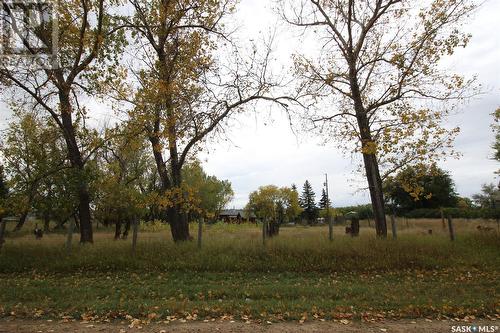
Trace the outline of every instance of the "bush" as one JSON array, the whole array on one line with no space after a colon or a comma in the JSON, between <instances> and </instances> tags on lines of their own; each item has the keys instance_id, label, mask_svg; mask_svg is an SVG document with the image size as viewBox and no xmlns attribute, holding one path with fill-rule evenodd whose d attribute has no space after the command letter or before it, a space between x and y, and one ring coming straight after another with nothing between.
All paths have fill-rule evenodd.
<instances>
[{"instance_id":1,"label":"bush","mask_svg":"<svg viewBox=\"0 0 500 333\"><path fill-rule=\"evenodd\" d=\"M372 218L373 216L372 206L369 204L365 205L352 206L336 208L335 209L338 215L345 215L350 212L355 212L357 213L359 218L361 219L365 219Z\"/></svg>"},{"instance_id":2,"label":"bush","mask_svg":"<svg viewBox=\"0 0 500 333\"><path fill-rule=\"evenodd\" d=\"M500 218L500 209L492 209L470 208L443 208L443 213L445 217L450 216L454 218L458 218L473 219L477 218L490 219L495 219ZM417 209L401 214L408 218L441 218L441 209Z\"/></svg>"}]
</instances>

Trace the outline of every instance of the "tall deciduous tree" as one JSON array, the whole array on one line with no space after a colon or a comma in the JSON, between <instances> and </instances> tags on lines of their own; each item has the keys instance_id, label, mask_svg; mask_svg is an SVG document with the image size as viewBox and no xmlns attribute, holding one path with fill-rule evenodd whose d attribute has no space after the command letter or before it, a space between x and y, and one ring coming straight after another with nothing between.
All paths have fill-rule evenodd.
<instances>
[{"instance_id":1,"label":"tall deciduous tree","mask_svg":"<svg viewBox=\"0 0 500 333\"><path fill-rule=\"evenodd\" d=\"M377 235L385 237L387 233L382 182L384 176L409 163L437 159L449 145L459 129L447 129L440 124L455 102L464 97L464 93L471 83L442 69L439 65L441 59L452 54L457 47L466 46L470 36L459 31L460 26L475 7L474 2L467 0L434 0L430 1L384 0L365 1L357 0L304 0L296 1L280 0L280 6L284 19L291 24L306 30L306 36L322 43L318 49L307 54L296 54L294 71L301 84L299 88L303 94L309 95L313 102L324 101L328 108L318 108L306 116L314 121L315 127L321 134L344 143L346 150L361 152L375 218Z\"/></svg>"},{"instance_id":2,"label":"tall deciduous tree","mask_svg":"<svg viewBox=\"0 0 500 333\"><path fill-rule=\"evenodd\" d=\"M184 181L188 189L192 190L197 204L196 210L198 211L196 215L200 215L206 217L215 221L222 209L227 206L234 196L231 184L228 180L220 180L216 177L207 175L203 169L199 161L196 160L185 165L183 170L184 176Z\"/></svg>"},{"instance_id":3,"label":"tall deciduous tree","mask_svg":"<svg viewBox=\"0 0 500 333\"><path fill-rule=\"evenodd\" d=\"M89 157L82 150L82 144L78 140L76 120L79 114L85 118L85 110L78 101L81 95L92 95L114 76L118 74L116 70L120 53L119 48L124 41L121 34L114 33L114 21L112 17L112 2L103 0L70 0L53 7L54 16L47 15L47 9L43 10L42 21L38 24L26 24L33 21L19 20L15 10L19 9L26 14L37 8L29 8L30 3L8 2L0 1L3 11L2 19L5 27L14 32L31 58L12 57L11 61L3 61L0 65L0 83L7 88L11 88L15 98L25 101L25 107L47 113L58 127L66 145L68 158L78 180L76 188L80 226L80 243L93 242L90 206L91 200L87 178L86 163ZM40 43L48 47L53 54L57 54L57 61L51 59L50 63L41 65L26 60L41 56ZM51 5L47 2L36 6Z\"/></svg>"},{"instance_id":4,"label":"tall deciduous tree","mask_svg":"<svg viewBox=\"0 0 500 333\"><path fill-rule=\"evenodd\" d=\"M9 124L0 141L0 151L3 157L11 189L10 208L12 212L21 217L13 231L19 231L23 226L30 211L36 206L47 219L51 218L46 214L55 203L48 200L52 195L56 182L56 178L60 177L67 170L66 154L61 148L64 143L57 130L47 119L32 112L25 112L17 109L14 114L14 118Z\"/></svg>"},{"instance_id":5,"label":"tall deciduous tree","mask_svg":"<svg viewBox=\"0 0 500 333\"><path fill-rule=\"evenodd\" d=\"M252 192L249 197L249 201L246 207L246 210L253 213L260 219L268 220L269 223L267 232L268 236L274 236L278 234L280 225L286 221L292 221L300 214L301 210L299 205L298 194L290 188L286 187L279 188L273 185L261 186L257 191Z\"/></svg>"},{"instance_id":6,"label":"tall deciduous tree","mask_svg":"<svg viewBox=\"0 0 500 333\"><path fill-rule=\"evenodd\" d=\"M269 49L261 60L257 51L247 58L242 56L235 50L231 57L224 59L217 58L215 54L222 47L227 50L233 49L225 31L223 21L234 9L235 0L184 0L178 1L158 0L152 1L128 0L135 10L133 18L124 24L133 28L133 35L137 41L136 57L143 61L133 70L138 81L133 94L131 118L142 128L150 143L161 185L159 198L165 210L164 219L170 224L172 236L175 241L190 240L189 229L184 206L190 204L189 193L183 186L183 166L189 158L196 154L206 138L223 130L224 121L235 112L241 111L244 105L261 99L278 100L269 96L274 85L268 82ZM119 99L130 100L129 93L118 91Z\"/></svg>"},{"instance_id":7,"label":"tall deciduous tree","mask_svg":"<svg viewBox=\"0 0 500 333\"><path fill-rule=\"evenodd\" d=\"M115 224L115 239L126 239L133 219L140 219L144 214L148 193L144 188L143 184L147 182L150 174L151 158L147 150L147 143L142 136L137 134L128 124L122 124L122 128L116 127L107 131L109 139L97 155L99 163L99 175L96 185L96 215L106 225ZM126 224L123 231L122 224Z\"/></svg>"}]
</instances>

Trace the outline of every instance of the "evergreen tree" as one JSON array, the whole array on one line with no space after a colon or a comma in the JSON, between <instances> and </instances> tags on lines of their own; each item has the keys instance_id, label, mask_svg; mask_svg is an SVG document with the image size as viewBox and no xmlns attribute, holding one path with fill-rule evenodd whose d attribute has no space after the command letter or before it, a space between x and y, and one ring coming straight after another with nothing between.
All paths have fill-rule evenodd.
<instances>
[{"instance_id":1,"label":"evergreen tree","mask_svg":"<svg viewBox=\"0 0 500 333\"><path fill-rule=\"evenodd\" d=\"M312 224L318 216L318 209L315 202L315 194L313 190L311 185L307 179L303 187L303 191L299 200L299 203L303 210L302 216L307 220L309 224Z\"/></svg>"},{"instance_id":2,"label":"evergreen tree","mask_svg":"<svg viewBox=\"0 0 500 333\"><path fill-rule=\"evenodd\" d=\"M322 209L326 209L326 208L331 206L331 202L329 198L328 198L325 190L323 187L321 198L319 202L319 208Z\"/></svg>"}]
</instances>

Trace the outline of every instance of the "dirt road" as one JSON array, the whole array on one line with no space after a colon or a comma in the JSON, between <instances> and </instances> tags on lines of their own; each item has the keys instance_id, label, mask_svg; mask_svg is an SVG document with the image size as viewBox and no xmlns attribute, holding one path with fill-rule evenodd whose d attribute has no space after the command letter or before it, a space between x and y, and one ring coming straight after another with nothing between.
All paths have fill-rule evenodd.
<instances>
[{"instance_id":1,"label":"dirt road","mask_svg":"<svg viewBox=\"0 0 500 333\"><path fill-rule=\"evenodd\" d=\"M139 325L135 327L129 327L129 323L125 322L106 323L72 322L43 321L13 320L1 319L0 324L0 333L96 333L101 332L124 333L185 333L216 332L225 333L248 332L257 333L264 332L268 333L295 332L335 332L358 333L364 332L371 333L426 333L453 332L452 327L457 326L471 327L475 326L483 328L487 326L490 333L499 332L500 321L479 321L472 323L461 323L450 321L435 321L415 320L388 321L373 323L351 322L346 324L331 322L311 322L302 324L289 322L281 323L262 324L234 322L197 322Z\"/></svg>"}]
</instances>

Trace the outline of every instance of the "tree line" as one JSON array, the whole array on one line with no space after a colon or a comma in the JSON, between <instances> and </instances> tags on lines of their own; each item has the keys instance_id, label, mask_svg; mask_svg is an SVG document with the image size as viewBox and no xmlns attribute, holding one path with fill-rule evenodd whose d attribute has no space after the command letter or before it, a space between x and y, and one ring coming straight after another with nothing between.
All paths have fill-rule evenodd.
<instances>
[{"instance_id":1,"label":"tree line","mask_svg":"<svg viewBox=\"0 0 500 333\"><path fill-rule=\"evenodd\" d=\"M56 230L65 226L73 219L79 227L78 200L75 189L79 181L78 176L66 162L64 143L50 122L45 122L37 114L21 112L15 114L0 142L0 149L3 159L0 175L3 215L15 215L20 217L12 231L20 231L29 214L36 214L43 222L44 231L49 231L50 222L54 221ZM125 238L134 219L141 218L147 221L162 220L161 201L157 194L160 184L151 156L148 154L146 142L140 138L126 135L127 129L116 128L108 129L108 133L113 132L112 138L103 143L98 150L89 156L85 177L89 187L90 201L94 219L102 224L116 226L115 238ZM223 207L232 200L234 193L230 182L206 174L199 160L194 159L187 162L183 167L184 183L190 208L186 213L189 220L201 217L215 219ZM87 139L98 140L98 132L87 132Z\"/></svg>"},{"instance_id":2,"label":"tree line","mask_svg":"<svg viewBox=\"0 0 500 333\"><path fill-rule=\"evenodd\" d=\"M293 184L289 187L278 187L274 185L261 186L257 191L252 192L249 196L249 201L244 209L254 214L258 218L262 220L268 220L272 223L280 225L284 223L294 223L301 219L305 221L308 225L316 224L318 217L325 217L329 209L331 213L331 201L327 196L325 189L322 190L322 194L320 199L316 204L316 195L309 181L306 180L301 191L300 195L295 184Z\"/></svg>"},{"instance_id":3,"label":"tree line","mask_svg":"<svg viewBox=\"0 0 500 333\"><path fill-rule=\"evenodd\" d=\"M49 14L34 26L16 18L16 12L29 12L28 4L2 2L2 20L30 56L38 56L42 51L33 40L55 50L49 65L37 63L38 57L12 57L0 64L0 83L3 89L2 100L22 119L29 113L48 130L38 148L18 147L24 155L48 154L42 161L53 159L55 164L41 165L34 182L45 197L71 198L70 204L53 205L37 199L35 205L56 211L59 219L71 214L78 218L81 243L93 242L92 220L102 211L124 220L143 214L145 206L154 207L160 219L169 223L173 240L178 241L190 240L188 220L197 209L193 192L186 183L185 168L209 142L215 142L228 128L228 120L245 110L258 108L259 103L273 103L307 126L306 133L315 133L361 157L373 209L377 235L384 237L387 233L382 181L402 166L440 158L446 153L458 131L442 125L452 107L470 94L474 82L440 69L439 60L467 44L471 36L459 29L477 5L469 0L434 0L424 4L398 0L354 1L278 1L277 13L285 23L303 32L302 36L320 44L319 52L293 52L293 65L284 77L272 71L272 38L254 43L244 43L234 35L236 0L128 0L121 2L103 0L71 1L55 8L58 28ZM88 124L92 98L102 100L117 112L116 124L97 129ZM94 183L96 169L100 173L103 159L110 177L102 177L100 183ZM145 190L154 193L146 205L137 195ZM142 164L148 164L151 174L138 172ZM107 188L116 186L112 191L94 191L93 186ZM113 202L117 206L99 209L103 202ZM9 178L12 171L9 167L5 172Z\"/></svg>"},{"instance_id":4,"label":"tree line","mask_svg":"<svg viewBox=\"0 0 500 333\"><path fill-rule=\"evenodd\" d=\"M383 188L385 204L388 209L387 213L410 218L441 218L446 215L458 218L477 218L496 219L500 218L500 190L498 186L493 184L483 184L481 193L475 194L470 198L459 196L452 178L448 172L433 164L422 164L414 166L407 166L393 176L387 178L383 183ZM333 207L324 187L320 199L316 202L316 196L309 181L305 180L300 196L296 186L279 188L273 185L264 186L251 193L246 209L260 219L268 221L271 225L275 225L273 230L279 231L279 226L285 223L295 223L302 220L311 225L317 224L320 218L333 218L354 213L361 219L373 219L375 215L371 204L341 207ZM498 159L497 149L500 136L497 136L495 143L495 159Z\"/></svg>"}]
</instances>

